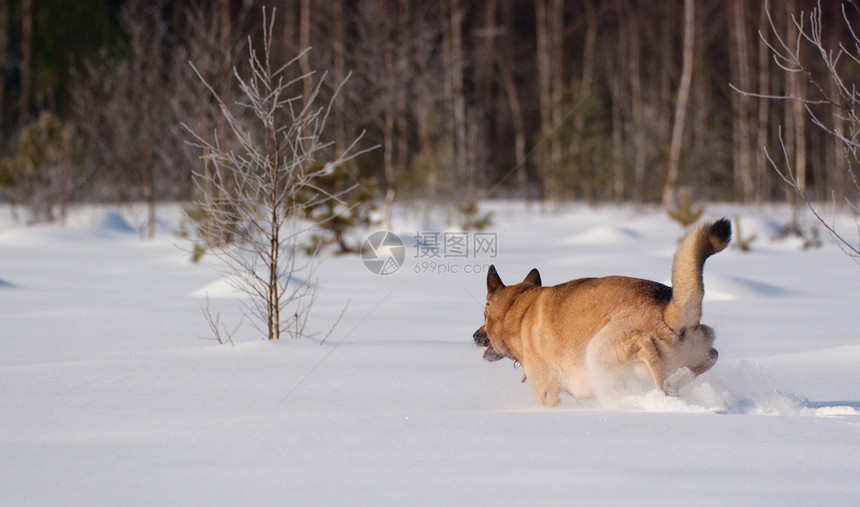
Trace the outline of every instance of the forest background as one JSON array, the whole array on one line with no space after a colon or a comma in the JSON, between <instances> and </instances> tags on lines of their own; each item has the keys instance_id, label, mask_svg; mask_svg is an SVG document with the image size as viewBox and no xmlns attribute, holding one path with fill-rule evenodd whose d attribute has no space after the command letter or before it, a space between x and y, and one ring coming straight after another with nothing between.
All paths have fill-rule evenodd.
<instances>
[{"instance_id":1,"label":"forest background","mask_svg":"<svg viewBox=\"0 0 860 507\"><path fill-rule=\"evenodd\" d=\"M811 200L842 200L850 187L843 143L810 123L803 102L746 96L733 90L815 99L821 92L805 74L781 70L764 42L776 43L775 32L792 42L798 31L791 18L818 5L807 0L763 1L622 0L350 1L285 0L265 3L269 12L276 10L273 60L283 62L298 58L288 77L303 80L306 97L327 71L320 98L331 102L330 135L334 152L364 132L363 147L381 146L349 163L351 182L373 190L379 201L461 206L487 198L511 198L558 202L574 200L672 204L682 189L690 189L696 199L759 203L794 199L794 193L771 167L767 152L780 167L790 166L803 194ZM199 133L227 132L216 102L188 63L192 62L215 92L242 115L233 71L246 72L248 43L258 48L262 27L262 1L12 0L0 2L0 161L23 154L36 161L26 168L7 163L0 173L0 199L31 206L34 216L51 219L70 202L188 201L196 191L191 174L205 164L182 123ZM833 49L851 37L843 12L853 21L858 11L827 1L821 7L824 39ZM841 116L831 104L809 105L829 127L838 129ZM809 69L826 84L826 68L810 53ZM850 82L860 78L850 68L843 77Z\"/></svg>"}]
</instances>

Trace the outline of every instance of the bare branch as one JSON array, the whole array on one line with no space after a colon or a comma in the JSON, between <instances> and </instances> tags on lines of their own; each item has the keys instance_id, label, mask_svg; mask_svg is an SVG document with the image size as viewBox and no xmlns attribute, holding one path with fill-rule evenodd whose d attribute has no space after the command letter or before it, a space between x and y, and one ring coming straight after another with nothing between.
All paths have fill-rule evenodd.
<instances>
[{"instance_id":1,"label":"bare branch","mask_svg":"<svg viewBox=\"0 0 860 507\"><path fill-rule=\"evenodd\" d=\"M734 91L743 95L769 100L785 100L799 102L804 105L810 122L832 137L841 144L848 163L845 168L857 192L855 198L860 197L860 187L855 170L858 165L860 122L857 111L860 99L855 83L847 84L839 67L843 55L847 55L851 63L860 64L860 39L849 20L844 3L842 7L842 17L851 39L848 43L844 41L837 44L838 49L828 49L822 37L823 31L821 2L806 16L801 12L798 16L792 15L791 20L797 30L796 40L787 42L776 27L768 7L766 10L767 20L776 42L771 42L760 32L760 39L770 51L777 66L787 72L803 74L811 86L817 91L819 98L813 99L788 95L777 95L753 93L730 86ZM780 128L779 141L785 160L784 169L774 161L765 147L767 161L784 182L796 193L813 215L835 240L840 249L855 261L860 262L860 241L855 245L835 230L835 218L828 220L823 217L816 206L803 191L797 176L792 169ZM821 81L801 57L801 49L810 45L825 68L825 79ZM834 123L830 127L812 108L818 105L825 105L834 108ZM860 238L860 215L857 204L846 196L845 202L854 219ZM831 189L835 214L836 205L835 189ZM860 13L856 3L852 0L849 4ZM844 122L845 131L841 130L839 122ZM805 22L806 18L809 22L808 28Z\"/></svg>"},{"instance_id":2,"label":"bare branch","mask_svg":"<svg viewBox=\"0 0 860 507\"><path fill-rule=\"evenodd\" d=\"M234 328L232 332L229 332L220 320L220 312L213 316L209 308L210 303L208 293L206 295L206 304L203 310L204 315L211 332L213 333L213 338L207 338L216 340L221 344L228 343L235 346L232 337L241 325L242 321Z\"/></svg>"}]
</instances>

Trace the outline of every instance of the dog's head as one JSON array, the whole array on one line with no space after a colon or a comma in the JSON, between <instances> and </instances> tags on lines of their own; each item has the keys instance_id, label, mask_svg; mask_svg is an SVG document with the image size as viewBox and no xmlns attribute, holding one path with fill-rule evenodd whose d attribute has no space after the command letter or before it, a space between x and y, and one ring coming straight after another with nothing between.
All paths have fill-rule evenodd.
<instances>
[{"instance_id":1,"label":"dog's head","mask_svg":"<svg viewBox=\"0 0 860 507\"><path fill-rule=\"evenodd\" d=\"M514 359L506 342L506 334L503 328L504 315L516 299L523 291L536 286L541 286L541 279L538 270L533 268L521 283L508 287L503 283L494 266L490 266L487 278L487 302L484 313L484 324L472 335L477 346L486 347L483 358L488 361L497 361L506 357Z\"/></svg>"},{"instance_id":2,"label":"dog's head","mask_svg":"<svg viewBox=\"0 0 860 507\"><path fill-rule=\"evenodd\" d=\"M476 345L485 348L483 355L484 360L492 362L500 360L506 357L506 356L496 352L492 345L488 335L486 332L484 325L483 325L472 335Z\"/></svg>"}]
</instances>

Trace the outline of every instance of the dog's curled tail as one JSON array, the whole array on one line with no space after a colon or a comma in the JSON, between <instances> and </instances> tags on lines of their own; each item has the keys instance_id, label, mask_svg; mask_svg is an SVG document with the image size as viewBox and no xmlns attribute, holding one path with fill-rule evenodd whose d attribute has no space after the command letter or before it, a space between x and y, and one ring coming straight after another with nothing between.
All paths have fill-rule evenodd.
<instances>
[{"instance_id":1,"label":"dog's curled tail","mask_svg":"<svg viewBox=\"0 0 860 507\"><path fill-rule=\"evenodd\" d=\"M664 319L667 325L677 331L687 327L699 326L701 316L704 291L702 274L705 261L708 257L725 249L731 238L731 223L724 218L714 222L699 225L684 238L674 258L672 268L672 298L664 312Z\"/></svg>"}]
</instances>

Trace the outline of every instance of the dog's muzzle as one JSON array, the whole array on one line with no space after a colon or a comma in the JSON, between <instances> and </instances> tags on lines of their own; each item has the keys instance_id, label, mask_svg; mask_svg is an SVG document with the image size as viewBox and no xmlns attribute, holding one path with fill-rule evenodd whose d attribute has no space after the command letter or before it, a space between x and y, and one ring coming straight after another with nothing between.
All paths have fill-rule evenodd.
<instances>
[{"instance_id":1,"label":"dog's muzzle","mask_svg":"<svg viewBox=\"0 0 860 507\"><path fill-rule=\"evenodd\" d=\"M490 342L487 334L483 325L475 331L473 335L473 338L476 344L477 345L483 347L489 346Z\"/></svg>"},{"instance_id":2,"label":"dog's muzzle","mask_svg":"<svg viewBox=\"0 0 860 507\"><path fill-rule=\"evenodd\" d=\"M488 335L485 330L484 326L482 326L473 334L473 338L477 346L486 347L483 354L483 359L492 362L503 359L505 356L496 352L493 348Z\"/></svg>"}]
</instances>

